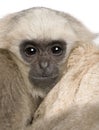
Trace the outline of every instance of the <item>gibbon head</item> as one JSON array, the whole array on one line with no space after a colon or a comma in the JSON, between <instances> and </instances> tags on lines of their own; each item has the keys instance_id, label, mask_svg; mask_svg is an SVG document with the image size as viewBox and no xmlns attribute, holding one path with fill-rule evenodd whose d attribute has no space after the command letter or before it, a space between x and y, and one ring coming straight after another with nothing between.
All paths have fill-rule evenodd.
<instances>
[{"instance_id":1,"label":"gibbon head","mask_svg":"<svg viewBox=\"0 0 99 130\"><path fill-rule=\"evenodd\" d=\"M82 34L85 32L90 37L92 37L92 34L80 23L70 16L60 12L45 8L33 8L31 9L25 10L8 16L3 19L1 19L0 24L1 31L0 32L0 48L6 49L10 51L14 58L13 59L15 60L21 71L25 80L26 84L30 83L33 88L39 90L44 93L47 93L61 78L64 74L65 72L66 64L67 56L68 58L70 52L76 43L82 39L84 40L86 36L80 35L79 36L80 30ZM74 21L74 24L72 24L72 21Z\"/></svg>"}]
</instances>

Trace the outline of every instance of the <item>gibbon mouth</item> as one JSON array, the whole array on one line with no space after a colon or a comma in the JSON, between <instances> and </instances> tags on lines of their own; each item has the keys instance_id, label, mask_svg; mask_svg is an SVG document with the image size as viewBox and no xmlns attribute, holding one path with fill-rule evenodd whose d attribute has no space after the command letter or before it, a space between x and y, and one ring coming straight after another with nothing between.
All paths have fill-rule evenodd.
<instances>
[{"instance_id":1,"label":"gibbon mouth","mask_svg":"<svg viewBox=\"0 0 99 130\"><path fill-rule=\"evenodd\" d=\"M32 76L29 78L31 83L35 86L39 88L45 89L46 87L46 89L50 88L54 88L52 87L58 82L59 76L57 75L53 75L55 76L39 76L41 77L37 76Z\"/></svg>"},{"instance_id":2,"label":"gibbon mouth","mask_svg":"<svg viewBox=\"0 0 99 130\"><path fill-rule=\"evenodd\" d=\"M32 78L36 80L43 80L54 79L58 78L58 75L54 75L56 76L42 76L38 77L34 76Z\"/></svg>"}]
</instances>

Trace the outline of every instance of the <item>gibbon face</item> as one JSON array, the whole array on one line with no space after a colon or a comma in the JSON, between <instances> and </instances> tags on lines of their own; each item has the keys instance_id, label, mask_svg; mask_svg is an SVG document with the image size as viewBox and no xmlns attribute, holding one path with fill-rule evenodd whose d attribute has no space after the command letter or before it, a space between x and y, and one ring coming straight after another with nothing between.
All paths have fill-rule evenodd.
<instances>
[{"instance_id":1,"label":"gibbon face","mask_svg":"<svg viewBox=\"0 0 99 130\"><path fill-rule=\"evenodd\" d=\"M59 80L61 76L60 69L60 64L64 58L65 57L66 49L66 44L65 42L60 40L46 41L41 41L25 40L27 41L23 41L23 42L20 46L20 52L21 54L23 59L28 63L30 67L29 74L29 79L31 83L35 86L40 88L41 89L48 89L48 90L52 88Z\"/></svg>"}]
</instances>

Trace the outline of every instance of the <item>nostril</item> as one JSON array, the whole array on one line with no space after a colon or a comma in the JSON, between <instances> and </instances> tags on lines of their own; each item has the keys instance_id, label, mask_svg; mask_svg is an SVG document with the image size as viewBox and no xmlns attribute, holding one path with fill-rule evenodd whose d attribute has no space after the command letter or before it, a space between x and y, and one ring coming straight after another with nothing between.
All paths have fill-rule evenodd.
<instances>
[{"instance_id":1,"label":"nostril","mask_svg":"<svg viewBox=\"0 0 99 130\"><path fill-rule=\"evenodd\" d=\"M47 61L43 62L45 61L41 62L40 63L40 68L43 69L47 68L48 66L48 62Z\"/></svg>"}]
</instances>

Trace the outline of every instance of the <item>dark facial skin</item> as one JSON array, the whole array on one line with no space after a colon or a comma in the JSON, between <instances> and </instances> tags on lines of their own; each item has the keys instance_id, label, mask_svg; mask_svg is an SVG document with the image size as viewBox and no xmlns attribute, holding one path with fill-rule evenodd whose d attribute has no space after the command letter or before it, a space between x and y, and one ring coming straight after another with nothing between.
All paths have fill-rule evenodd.
<instances>
[{"instance_id":1,"label":"dark facial skin","mask_svg":"<svg viewBox=\"0 0 99 130\"><path fill-rule=\"evenodd\" d=\"M33 41L25 40L25 42L24 40L20 46L20 52L24 60L30 65L29 78L30 82L35 86L47 92L59 81L61 77L60 68L60 64L64 58L65 57L66 47L66 43L63 41L59 40L47 41L48 42L40 41Z\"/></svg>"}]
</instances>

